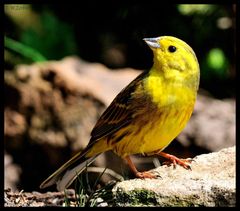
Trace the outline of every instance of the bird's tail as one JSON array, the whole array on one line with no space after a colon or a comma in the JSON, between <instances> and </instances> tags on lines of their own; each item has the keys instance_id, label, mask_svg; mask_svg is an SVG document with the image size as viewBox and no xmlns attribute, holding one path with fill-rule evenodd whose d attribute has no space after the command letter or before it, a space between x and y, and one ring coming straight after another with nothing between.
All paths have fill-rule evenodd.
<instances>
[{"instance_id":1,"label":"bird's tail","mask_svg":"<svg viewBox=\"0 0 240 211\"><path fill-rule=\"evenodd\" d=\"M51 175L44 181L42 183L40 186L41 189L45 188L52 185L56 183L58 191L62 191L66 188L69 187L79 174L83 171L96 159L99 154L89 158L85 157L85 156L88 151L89 150L85 150L79 153L78 153L63 165L56 171Z\"/></svg>"}]
</instances>

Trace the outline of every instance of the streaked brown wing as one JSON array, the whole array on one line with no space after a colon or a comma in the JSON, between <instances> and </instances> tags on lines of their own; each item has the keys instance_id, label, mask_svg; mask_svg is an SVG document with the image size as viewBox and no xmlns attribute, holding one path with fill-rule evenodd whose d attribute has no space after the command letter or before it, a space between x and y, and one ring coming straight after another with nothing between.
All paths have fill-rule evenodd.
<instances>
[{"instance_id":1,"label":"streaked brown wing","mask_svg":"<svg viewBox=\"0 0 240 211\"><path fill-rule=\"evenodd\" d=\"M142 80L147 74L147 72L143 72L135 79L125 88L117 95L110 105L101 116L93 129L91 133L92 138L91 138L90 142L92 142L99 139L103 137L114 133L121 128L131 123L132 119L132 115L134 111L132 104L133 99L132 94L136 89L136 88Z\"/></svg>"}]
</instances>

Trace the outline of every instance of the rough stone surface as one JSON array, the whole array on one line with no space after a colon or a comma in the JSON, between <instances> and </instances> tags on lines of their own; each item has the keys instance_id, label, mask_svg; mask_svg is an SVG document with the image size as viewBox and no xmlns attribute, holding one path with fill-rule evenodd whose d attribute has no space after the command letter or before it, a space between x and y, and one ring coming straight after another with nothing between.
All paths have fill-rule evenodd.
<instances>
[{"instance_id":1,"label":"rough stone surface","mask_svg":"<svg viewBox=\"0 0 240 211\"><path fill-rule=\"evenodd\" d=\"M175 169L171 166L161 166L153 171L162 176L157 179L135 179L121 182L116 185L113 190L116 206L188 206L235 206L236 202L236 189L235 178L236 174L235 169L235 147L222 149L221 151L207 154L203 154L195 157L191 165L192 170L187 170L178 165Z\"/></svg>"}]
</instances>

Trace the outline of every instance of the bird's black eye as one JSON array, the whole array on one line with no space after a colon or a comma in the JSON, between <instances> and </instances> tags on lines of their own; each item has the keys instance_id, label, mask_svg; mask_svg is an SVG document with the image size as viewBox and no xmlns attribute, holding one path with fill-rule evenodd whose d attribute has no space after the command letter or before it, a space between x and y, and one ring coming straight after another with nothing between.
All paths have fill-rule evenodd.
<instances>
[{"instance_id":1,"label":"bird's black eye","mask_svg":"<svg viewBox=\"0 0 240 211\"><path fill-rule=\"evenodd\" d=\"M168 51L172 53L176 51L178 49L174 46L170 45L168 48Z\"/></svg>"}]
</instances>

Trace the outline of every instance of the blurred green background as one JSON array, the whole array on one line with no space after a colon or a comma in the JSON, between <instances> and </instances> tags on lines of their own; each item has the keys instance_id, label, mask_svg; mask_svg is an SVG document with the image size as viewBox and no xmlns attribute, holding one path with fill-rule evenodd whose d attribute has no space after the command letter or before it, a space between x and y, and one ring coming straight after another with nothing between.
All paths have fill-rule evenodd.
<instances>
[{"instance_id":1,"label":"blurred green background","mask_svg":"<svg viewBox=\"0 0 240 211\"><path fill-rule=\"evenodd\" d=\"M201 81L200 86L208 91L214 96L218 98L235 97L234 82L236 73L235 68L236 59L235 52L236 41L235 30L235 21L236 5L194 4L156 4L156 1L151 0L144 3L138 3L135 1L122 1L118 2L110 1L99 1L91 0L77 5L71 4L38 4L34 5L26 4L6 4L4 7L5 28L4 51L5 69L12 70L16 64L37 62L47 60L58 60L70 55L76 55L90 62L100 62L113 69L128 67L139 69L146 69L151 67L152 63L152 53L142 40L145 37L153 37L165 35L170 35L178 37L187 42L195 51L199 61L201 69Z\"/></svg>"}]
</instances>

